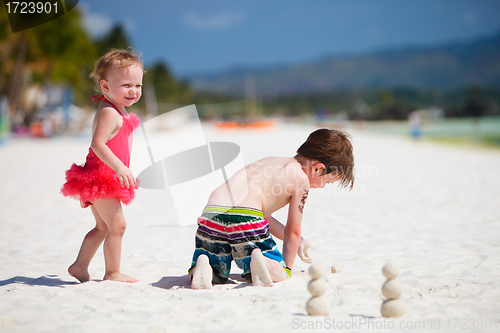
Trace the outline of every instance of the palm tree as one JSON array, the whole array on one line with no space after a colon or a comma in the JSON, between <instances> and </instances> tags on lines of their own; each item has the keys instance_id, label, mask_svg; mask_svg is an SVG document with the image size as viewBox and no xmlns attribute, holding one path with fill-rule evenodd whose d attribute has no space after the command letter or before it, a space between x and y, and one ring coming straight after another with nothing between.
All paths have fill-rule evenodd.
<instances>
[{"instance_id":1,"label":"palm tree","mask_svg":"<svg viewBox=\"0 0 500 333\"><path fill-rule=\"evenodd\" d=\"M0 71L0 95L6 95L9 102L9 112L12 118L19 110L19 98L23 90L30 84L64 83L72 86L77 92L87 86L87 78L96 56L96 46L82 27L81 13L75 8L58 18L36 27L16 33L11 33L5 11L0 11L0 60L2 64Z\"/></svg>"}]
</instances>

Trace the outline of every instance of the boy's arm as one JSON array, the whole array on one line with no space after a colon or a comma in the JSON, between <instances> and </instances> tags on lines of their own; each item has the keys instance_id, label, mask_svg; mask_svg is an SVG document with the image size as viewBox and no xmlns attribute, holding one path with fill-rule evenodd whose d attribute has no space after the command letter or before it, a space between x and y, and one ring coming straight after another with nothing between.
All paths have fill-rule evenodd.
<instances>
[{"instance_id":1,"label":"boy's arm","mask_svg":"<svg viewBox=\"0 0 500 333\"><path fill-rule=\"evenodd\" d=\"M284 238L285 226L280 222L273 217L269 216L265 218L269 223L269 230L272 235L281 240ZM303 262L312 263L312 259L309 257L308 250L311 246L310 242L301 236L297 254Z\"/></svg>"},{"instance_id":2,"label":"boy's arm","mask_svg":"<svg viewBox=\"0 0 500 333\"><path fill-rule=\"evenodd\" d=\"M292 269L295 259L301 238L301 226L303 209L307 198L309 185L307 179L302 181L292 195L290 202L287 223L284 229L283 248L283 256L285 263L288 268Z\"/></svg>"},{"instance_id":3,"label":"boy's arm","mask_svg":"<svg viewBox=\"0 0 500 333\"><path fill-rule=\"evenodd\" d=\"M280 222L270 215L265 219L269 222L269 231L272 235L281 240L283 240L284 236L285 226Z\"/></svg>"}]
</instances>

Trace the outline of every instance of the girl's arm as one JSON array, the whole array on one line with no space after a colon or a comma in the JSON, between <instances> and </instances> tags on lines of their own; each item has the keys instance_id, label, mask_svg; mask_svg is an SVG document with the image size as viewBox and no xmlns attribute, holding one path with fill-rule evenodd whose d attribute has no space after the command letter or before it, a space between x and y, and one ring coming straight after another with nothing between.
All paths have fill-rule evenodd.
<instances>
[{"instance_id":1,"label":"girl's arm","mask_svg":"<svg viewBox=\"0 0 500 333\"><path fill-rule=\"evenodd\" d=\"M101 113L96 120L96 128L92 138L91 147L94 152L100 160L116 172L122 186L128 188L133 187L137 184L135 178L131 172L115 154L111 150L106 144L110 136L119 124L120 118L121 118L113 108L105 107L100 111Z\"/></svg>"}]
</instances>

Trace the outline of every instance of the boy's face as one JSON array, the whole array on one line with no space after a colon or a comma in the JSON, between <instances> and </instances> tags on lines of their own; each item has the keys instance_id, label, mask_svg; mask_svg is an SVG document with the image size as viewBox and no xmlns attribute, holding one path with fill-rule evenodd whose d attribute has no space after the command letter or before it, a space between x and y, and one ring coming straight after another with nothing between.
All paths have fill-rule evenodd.
<instances>
[{"instance_id":1,"label":"boy's face","mask_svg":"<svg viewBox=\"0 0 500 333\"><path fill-rule=\"evenodd\" d=\"M123 70L111 70L106 80L101 80L101 87L106 96L119 107L131 106L139 100L142 94L142 87L143 71L140 65L137 64Z\"/></svg>"}]
</instances>

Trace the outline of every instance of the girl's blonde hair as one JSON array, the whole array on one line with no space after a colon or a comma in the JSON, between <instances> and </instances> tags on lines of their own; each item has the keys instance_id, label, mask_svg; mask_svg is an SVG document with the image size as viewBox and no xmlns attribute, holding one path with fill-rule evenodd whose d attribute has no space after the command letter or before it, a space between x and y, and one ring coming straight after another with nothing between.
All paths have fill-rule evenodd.
<instances>
[{"instance_id":1,"label":"girl's blonde hair","mask_svg":"<svg viewBox=\"0 0 500 333\"><path fill-rule=\"evenodd\" d=\"M129 46L128 50L116 49L112 49L110 50L98 60L97 60L93 71L89 76L94 79L95 83L94 90L99 93L102 93L100 86L100 81L107 78L107 77L112 70L123 70L128 68L133 65L138 65L142 68L143 72L145 72L141 56L136 50Z\"/></svg>"}]
</instances>

